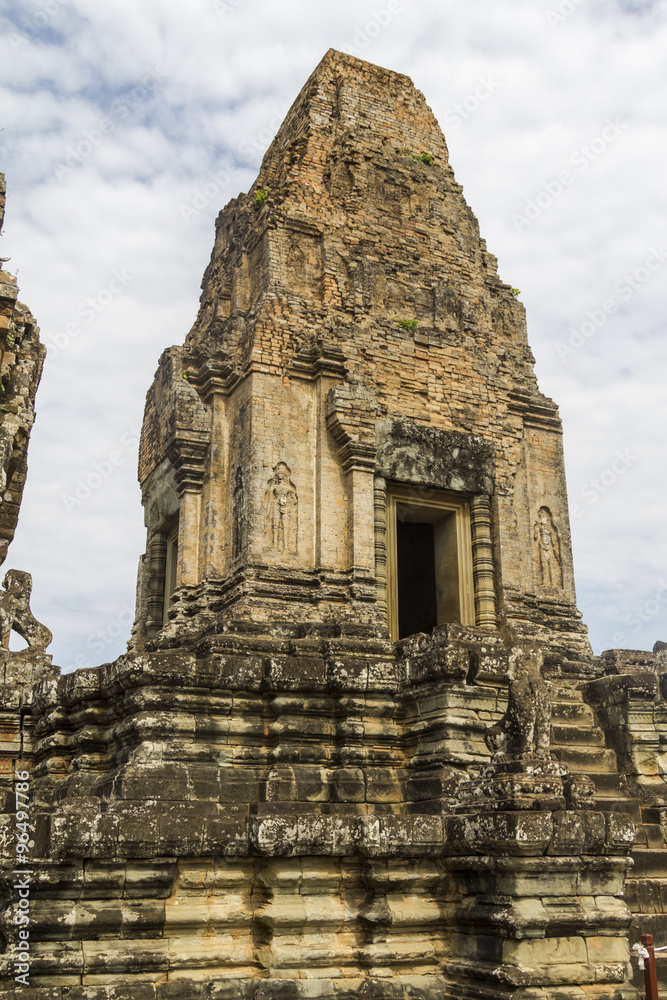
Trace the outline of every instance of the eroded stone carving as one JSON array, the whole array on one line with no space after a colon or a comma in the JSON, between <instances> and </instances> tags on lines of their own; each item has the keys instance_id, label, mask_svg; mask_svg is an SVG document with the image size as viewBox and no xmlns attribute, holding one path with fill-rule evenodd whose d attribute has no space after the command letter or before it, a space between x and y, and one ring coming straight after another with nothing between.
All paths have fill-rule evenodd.
<instances>
[{"instance_id":1,"label":"eroded stone carving","mask_svg":"<svg viewBox=\"0 0 667 1000\"><path fill-rule=\"evenodd\" d=\"M298 546L298 498L296 488L290 478L291 471L285 462L281 461L275 466L265 494L266 525L265 534L267 545L279 553L287 553L296 554Z\"/></svg>"},{"instance_id":2,"label":"eroded stone carving","mask_svg":"<svg viewBox=\"0 0 667 1000\"><path fill-rule=\"evenodd\" d=\"M538 517L534 527L534 538L538 547L541 582L543 586L561 588L563 584L561 548L559 534L554 522L550 509L543 505L538 512Z\"/></svg>"},{"instance_id":3,"label":"eroded stone carving","mask_svg":"<svg viewBox=\"0 0 667 1000\"><path fill-rule=\"evenodd\" d=\"M38 653L43 653L52 640L52 632L34 618L29 606L32 583L32 579L29 573L17 570L9 570L5 576L3 583L4 592L0 594L0 630L2 638L2 645L7 648L11 631L15 631L28 643L28 647Z\"/></svg>"},{"instance_id":4,"label":"eroded stone carving","mask_svg":"<svg viewBox=\"0 0 667 1000\"><path fill-rule=\"evenodd\" d=\"M565 807L563 780L567 775L567 768L555 759L551 752L551 695L549 686L542 676L544 653L536 643L523 642L511 649L508 659L510 679L507 710L500 722L488 729L485 735L486 742L493 755L491 766L483 773L481 783L462 786L460 797L465 810L473 800L490 810L561 809ZM587 801L588 788L575 786L571 794Z\"/></svg>"},{"instance_id":5,"label":"eroded stone carving","mask_svg":"<svg viewBox=\"0 0 667 1000\"><path fill-rule=\"evenodd\" d=\"M584 809L591 809L595 807L596 787L594 782L590 776L582 774L575 774L569 776L565 782L564 787L567 805L569 809L579 810Z\"/></svg>"},{"instance_id":6,"label":"eroded stone carving","mask_svg":"<svg viewBox=\"0 0 667 1000\"><path fill-rule=\"evenodd\" d=\"M543 654L539 648L527 646L514 649L509 658L510 671L514 674L509 685L507 714L506 719L506 752L511 754L548 753L550 748L551 704L548 687L542 676Z\"/></svg>"}]
</instances>

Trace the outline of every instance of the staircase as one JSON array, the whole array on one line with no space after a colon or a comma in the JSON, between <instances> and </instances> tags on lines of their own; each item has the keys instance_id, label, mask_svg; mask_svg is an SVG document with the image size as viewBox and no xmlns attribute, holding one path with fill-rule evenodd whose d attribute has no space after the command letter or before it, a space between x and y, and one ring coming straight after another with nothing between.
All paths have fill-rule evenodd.
<instances>
[{"instance_id":1,"label":"staircase","mask_svg":"<svg viewBox=\"0 0 667 1000\"><path fill-rule=\"evenodd\" d=\"M618 771L615 751L606 747L604 732L598 725L593 709L583 701L583 696L577 688L555 685L552 707L552 749L556 757L568 767L571 773L588 775L594 782L597 790L596 807L605 812L623 812L636 823L635 847L632 853L634 864L626 879L625 900L634 917L630 929L630 941L633 945L643 933L652 933L657 947L667 944L667 850L664 845L658 810L644 806L629 791L626 776ZM656 955L659 987L667 992L667 952ZM633 982L638 990L643 991L643 978L633 958Z\"/></svg>"}]
</instances>

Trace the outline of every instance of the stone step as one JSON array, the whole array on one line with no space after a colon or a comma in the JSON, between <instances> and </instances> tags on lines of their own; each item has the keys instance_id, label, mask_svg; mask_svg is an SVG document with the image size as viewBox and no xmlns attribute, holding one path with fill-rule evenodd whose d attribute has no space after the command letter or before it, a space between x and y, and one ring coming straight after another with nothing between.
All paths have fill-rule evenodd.
<instances>
[{"instance_id":1,"label":"stone step","mask_svg":"<svg viewBox=\"0 0 667 1000\"><path fill-rule=\"evenodd\" d=\"M629 875L625 882L624 898L629 909L636 915L635 920L637 922L640 914L663 915L667 910L667 879L654 877L634 878L634 870L630 869Z\"/></svg>"},{"instance_id":2,"label":"stone step","mask_svg":"<svg viewBox=\"0 0 667 1000\"><path fill-rule=\"evenodd\" d=\"M552 722L561 722L564 724L582 723L591 725L595 725L595 717L592 709L584 702L555 702L552 706Z\"/></svg>"},{"instance_id":3,"label":"stone step","mask_svg":"<svg viewBox=\"0 0 667 1000\"><path fill-rule=\"evenodd\" d=\"M640 823L637 827L635 841L636 848L660 849L664 849L664 845L662 833L662 829L659 824Z\"/></svg>"},{"instance_id":4,"label":"stone step","mask_svg":"<svg viewBox=\"0 0 667 1000\"><path fill-rule=\"evenodd\" d=\"M558 724L552 724L551 731L552 745L601 747L605 746L604 734L601 728L594 726L566 725Z\"/></svg>"},{"instance_id":5,"label":"stone step","mask_svg":"<svg viewBox=\"0 0 667 1000\"><path fill-rule=\"evenodd\" d=\"M660 879L667 879L667 850L648 848L643 849L634 849L631 855L634 861L634 865L629 874L632 879L649 878L656 877Z\"/></svg>"},{"instance_id":6,"label":"stone step","mask_svg":"<svg viewBox=\"0 0 667 1000\"><path fill-rule=\"evenodd\" d=\"M661 810L658 808L644 805L642 808L642 820L644 824L660 824L660 820Z\"/></svg>"},{"instance_id":7,"label":"stone step","mask_svg":"<svg viewBox=\"0 0 667 1000\"><path fill-rule=\"evenodd\" d=\"M552 704L578 703L583 704L583 696L580 689L568 683L567 687L564 686L564 682L552 681L551 696Z\"/></svg>"},{"instance_id":8,"label":"stone step","mask_svg":"<svg viewBox=\"0 0 667 1000\"><path fill-rule=\"evenodd\" d=\"M552 751L557 759L566 764L571 772L589 774L593 777L600 772L613 773L617 774L618 771L615 752L610 749L595 748L582 746L554 746Z\"/></svg>"},{"instance_id":9,"label":"stone step","mask_svg":"<svg viewBox=\"0 0 667 1000\"><path fill-rule=\"evenodd\" d=\"M615 793L619 798L627 794L625 776L614 772L595 772L590 775L595 784L597 792L600 796L608 795L613 796Z\"/></svg>"},{"instance_id":10,"label":"stone step","mask_svg":"<svg viewBox=\"0 0 667 1000\"><path fill-rule=\"evenodd\" d=\"M595 807L600 810L606 812L622 813L628 815L637 823L641 823L641 813L638 799L629 797L603 796L596 796L595 801Z\"/></svg>"}]
</instances>

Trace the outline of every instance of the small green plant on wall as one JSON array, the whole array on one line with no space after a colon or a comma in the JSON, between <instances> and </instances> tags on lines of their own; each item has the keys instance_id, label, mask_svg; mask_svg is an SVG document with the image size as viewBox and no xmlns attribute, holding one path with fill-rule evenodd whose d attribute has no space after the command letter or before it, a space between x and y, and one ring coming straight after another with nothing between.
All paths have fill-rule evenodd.
<instances>
[{"instance_id":1,"label":"small green plant on wall","mask_svg":"<svg viewBox=\"0 0 667 1000\"><path fill-rule=\"evenodd\" d=\"M395 151L400 155L408 156L411 160L425 164L430 166L434 164L435 160L434 155L426 151L425 151L420 154L416 154L407 149L395 147Z\"/></svg>"},{"instance_id":2,"label":"small green plant on wall","mask_svg":"<svg viewBox=\"0 0 667 1000\"><path fill-rule=\"evenodd\" d=\"M417 319L411 319L403 318L398 323L399 327L403 329L412 331L417 329L418 325Z\"/></svg>"},{"instance_id":3,"label":"small green plant on wall","mask_svg":"<svg viewBox=\"0 0 667 1000\"><path fill-rule=\"evenodd\" d=\"M514 297L518 298L521 293L520 289L513 287L511 287L511 293L512 293Z\"/></svg>"},{"instance_id":4,"label":"small green plant on wall","mask_svg":"<svg viewBox=\"0 0 667 1000\"><path fill-rule=\"evenodd\" d=\"M263 188L259 188L256 192L253 200L255 205L259 206L263 205L266 200L268 196L268 190Z\"/></svg>"}]
</instances>

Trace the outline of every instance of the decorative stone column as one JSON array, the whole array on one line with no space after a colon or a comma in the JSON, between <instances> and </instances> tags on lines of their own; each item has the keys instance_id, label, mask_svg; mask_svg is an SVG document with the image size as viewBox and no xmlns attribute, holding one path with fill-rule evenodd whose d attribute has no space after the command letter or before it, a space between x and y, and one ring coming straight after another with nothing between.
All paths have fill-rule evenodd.
<instances>
[{"instance_id":1,"label":"decorative stone column","mask_svg":"<svg viewBox=\"0 0 667 1000\"><path fill-rule=\"evenodd\" d=\"M476 626L497 628L495 586L491 524L490 501L489 496L480 494L472 497L470 503L475 610Z\"/></svg>"},{"instance_id":2,"label":"decorative stone column","mask_svg":"<svg viewBox=\"0 0 667 1000\"><path fill-rule=\"evenodd\" d=\"M148 549L148 594L146 608L146 638L151 639L162 629L164 614L164 594L167 544L167 536L162 532L156 531L151 537Z\"/></svg>"},{"instance_id":3,"label":"decorative stone column","mask_svg":"<svg viewBox=\"0 0 667 1000\"><path fill-rule=\"evenodd\" d=\"M375 558L377 585L377 603L378 611L386 616L387 612L387 584L386 505L386 479L376 476L374 488Z\"/></svg>"},{"instance_id":4,"label":"decorative stone column","mask_svg":"<svg viewBox=\"0 0 667 1000\"><path fill-rule=\"evenodd\" d=\"M201 492L205 469L205 460L209 445L209 435L191 431L177 434L168 449L167 454L174 468L181 502L179 515L177 587L195 587L199 582L199 556L200 540Z\"/></svg>"},{"instance_id":5,"label":"decorative stone column","mask_svg":"<svg viewBox=\"0 0 667 1000\"><path fill-rule=\"evenodd\" d=\"M357 384L347 383L329 391L326 403L326 420L327 426L337 444L348 487L348 514L349 564L355 576L374 579L375 569L375 555L374 520L375 494L373 482L376 456L375 431L375 402L370 393Z\"/></svg>"}]
</instances>

